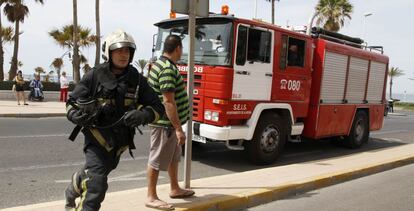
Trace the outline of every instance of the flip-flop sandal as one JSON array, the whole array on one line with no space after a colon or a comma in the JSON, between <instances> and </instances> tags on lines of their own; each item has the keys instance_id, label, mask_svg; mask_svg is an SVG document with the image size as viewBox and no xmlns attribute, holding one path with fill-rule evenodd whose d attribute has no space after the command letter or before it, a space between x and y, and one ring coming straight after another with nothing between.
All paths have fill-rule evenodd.
<instances>
[{"instance_id":1,"label":"flip-flop sandal","mask_svg":"<svg viewBox=\"0 0 414 211\"><path fill-rule=\"evenodd\" d=\"M195 193L194 191L190 190L185 190L183 193L175 195L170 195L170 198L174 199L183 198L188 198L194 195Z\"/></svg>"},{"instance_id":2,"label":"flip-flop sandal","mask_svg":"<svg viewBox=\"0 0 414 211\"><path fill-rule=\"evenodd\" d=\"M151 202L147 202L145 205L146 207L160 210L174 210L174 206L163 201L157 199Z\"/></svg>"}]
</instances>

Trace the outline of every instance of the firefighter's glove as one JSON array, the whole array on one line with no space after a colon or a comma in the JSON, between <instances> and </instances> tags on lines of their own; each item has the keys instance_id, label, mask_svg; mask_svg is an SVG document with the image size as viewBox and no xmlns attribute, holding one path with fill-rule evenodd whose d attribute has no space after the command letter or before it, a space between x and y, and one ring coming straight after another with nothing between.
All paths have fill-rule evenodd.
<instances>
[{"instance_id":1,"label":"firefighter's glove","mask_svg":"<svg viewBox=\"0 0 414 211\"><path fill-rule=\"evenodd\" d=\"M135 127L146 124L150 121L148 121L150 115L148 113L146 110L133 110L126 112L124 119L124 124L129 127Z\"/></svg>"},{"instance_id":2,"label":"firefighter's glove","mask_svg":"<svg viewBox=\"0 0 414 211\"><path fill-rule=\"evenodd\" d=\"M67 116L68 120L69 120L75 124L78 125L82 126L86 126L91 124L91 120L90 116L86 113L85 113L80 110L72 109L68 112Z\"/></svg>"}]
</instances>

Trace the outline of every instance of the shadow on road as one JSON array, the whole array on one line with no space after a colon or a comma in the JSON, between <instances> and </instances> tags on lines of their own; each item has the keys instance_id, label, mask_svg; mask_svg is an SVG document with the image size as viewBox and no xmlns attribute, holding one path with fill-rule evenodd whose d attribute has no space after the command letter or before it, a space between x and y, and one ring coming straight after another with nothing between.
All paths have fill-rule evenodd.
<instances>
[{"instance_id":1,"label":"shadow on road","mask_svg":"<svg viewBox=\"0 0 414 211\"><path fill-rule=\"evenodd\" d=\"M326 139L317 141L313 140L304 141L300 143L287 143L285 147L283 155L273 164L269 165L259 166L250 163L244 151L235 151L227 149L224 144L216 143L210 143L193 146L193 151L192 160L198 162L208 165L212 167L224 169L235 172L240 172L264 168L287 165L297 163L311 162L312 161L349 156L359 153L381 150L406 144L401 142L385 140L376 138L370 138L370 141L359 149L350 149L332 144L330 139Z\"/></svg>"}]
</instances>

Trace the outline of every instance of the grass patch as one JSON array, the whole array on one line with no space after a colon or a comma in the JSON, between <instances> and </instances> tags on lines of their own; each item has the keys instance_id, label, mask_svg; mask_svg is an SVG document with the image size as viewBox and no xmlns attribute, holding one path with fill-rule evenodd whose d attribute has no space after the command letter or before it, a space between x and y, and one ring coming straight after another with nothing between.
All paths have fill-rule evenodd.
<instances>
[{"instance_id":1,"label":"grass patch","mask_svg":"<svg viewBox=\"0 0 414 211\"><path fill-rule=\"evenodd\" d=\"M402 110L413 111L414 111L414 103L402 102L395 102L394 105L394 107L398 107L402 109Z\"/></svg>"}]
</instances>

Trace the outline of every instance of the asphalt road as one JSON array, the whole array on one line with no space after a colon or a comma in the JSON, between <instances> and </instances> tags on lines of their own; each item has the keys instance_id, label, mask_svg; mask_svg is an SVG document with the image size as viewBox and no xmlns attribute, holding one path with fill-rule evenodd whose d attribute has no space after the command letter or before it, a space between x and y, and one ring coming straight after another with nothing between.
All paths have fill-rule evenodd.
<instances>
[{"instance_id":1,"label":"asphalt road","mask_svg":"<svg viewBox=\"0 0 414 211\"><path fill-rule=\"evenodd\" d=\"M0 209L4 208L63 199L63 191L67 185L71 174L83 165L82 143L82 135L79 135L75 142L70 142L67 138L73 126L64 118L37 118L33 119L11 118L0 118ZM290 143L286 145L284 155L274 164L266 167L276 166L342 156L364 151L375 150L414 142L414 113L407 116L391 116L386 118L383 130L372 133L370 142L360 149L354 150L333 146L328 140L314 141L307 141L300 143ZM264 167L251 165L245 157L243 151L230 151L222 144L215 143L193 147L192 179L221 175L258 169ZM138 149L134 151L135 161L125 152L117 169L110 174L109 192L118 191L142 187L146 187L146 167L149 144L149 134L148 128L143 128L144 136L136 135L135 142ZM159 182L161 184L168 182L168 175L162 171ZM182 162L180 168L180 180L183 173Z\"/></svg>"},{"instance_id":2,"label":"asphalt road","mask_svg":"<svg viewBox=\"0 0 414 211\"><path fill-rule=\"evenodd\" d=\"M295 211L299 210L314 211L410 211L414 210L414 183L412 179L414 176L414 164L406 166L354 180L302 194L277 201L249 209L251 211Z\"/></svg>"}]
</instances>

